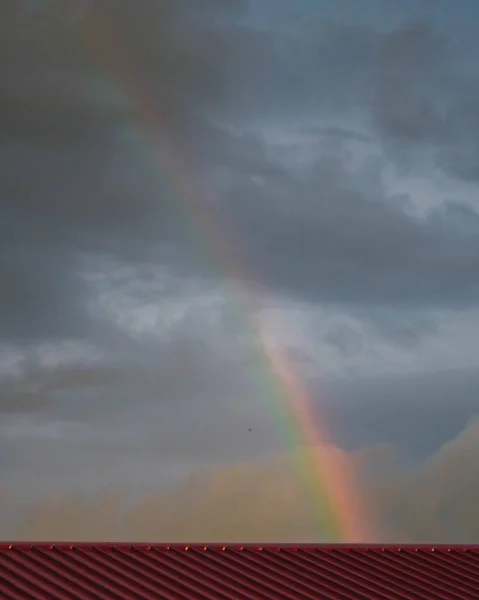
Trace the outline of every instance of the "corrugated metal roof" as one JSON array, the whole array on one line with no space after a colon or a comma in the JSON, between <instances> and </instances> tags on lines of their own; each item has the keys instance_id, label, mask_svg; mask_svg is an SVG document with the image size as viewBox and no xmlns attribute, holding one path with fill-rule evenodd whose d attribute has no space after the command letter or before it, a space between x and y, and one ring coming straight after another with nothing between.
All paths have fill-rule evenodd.
<instances>
[{"instance_id":1,"label":"corrugated metal roof","mask_svg":"<svg viewBox=\"0 0 479 600\"><path fill-rule=\"evenodd\" d=\"M13 543L0 545L0 598L24 600L35 599L75 600L96 598L105 600L162 599L180 600L186 598L225 600L256 599L300 599L369 600L373 599L452 600L479 598L479 547L413 546L352 546L336 545L312 546L302 545L262 546L216 545L80 544Z\"/></svg>"}]
</instances>

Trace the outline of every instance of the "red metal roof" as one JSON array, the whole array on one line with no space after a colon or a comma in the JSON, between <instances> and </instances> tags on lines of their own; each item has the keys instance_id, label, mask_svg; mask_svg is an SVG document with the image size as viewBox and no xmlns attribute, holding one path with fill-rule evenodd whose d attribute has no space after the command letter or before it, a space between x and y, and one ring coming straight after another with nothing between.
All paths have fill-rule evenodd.
<instances>
[{"instance_id":1,"label":"red metal roof","mask_svg":"<svg viewBox=\"0 0 479 600\"><path fill-rule=\"evenodd\" d=\"M0 545L0 598L28 600L33 599L75 600L96 598L105 600L162 599L180 600L186 598L224 600L255 599L298 600L302 599L367 600L377 599L448 600L479 598L479 547L413 546L354 546L336 545L313 546L301 545L263 546L213 545L79 544L12 543Z\"/></svg>"}]
</instances>

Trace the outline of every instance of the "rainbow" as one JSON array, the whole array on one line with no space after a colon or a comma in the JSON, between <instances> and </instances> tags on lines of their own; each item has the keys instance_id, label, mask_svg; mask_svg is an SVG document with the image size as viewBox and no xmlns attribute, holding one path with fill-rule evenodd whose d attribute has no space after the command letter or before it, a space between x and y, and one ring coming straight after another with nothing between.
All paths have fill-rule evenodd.
<instances>
[{"instance_id":1,"label":"rainbow","mask_svg":"<svg viewBox=\"0 0 479 600\"><path fill-rule=\"evenodd\" d=\"M285 352L281 351L268 336L258 317L258 306L252 286L247 283L252 280L240 258L237 244L231 244L232 237L218 223L210 202L212 195L203 181L191 173L180 151L165 132L167 123L162 122L162 110L156 101L152 103L135 75L135 69L131 57L122 40L116 38L111 21L103 21L91 3L82 19L83 33L94 57L104 74L134 107L141 135L151 148L155 159L184 204L185 212L189 215L202 238L208 242L212 258L229 280L235 283L234 299L248 330L254 337L257 362L265 368L261 370L275 393L269 395L273 412L293 454L298 474L306 492L320 541L341 542L372 542L372 534L367 524L368 520L357 489L354 483L352 470L338 453L331 451L324 419L318 419L318 412L306 387L296 373Z\"/></svg>"}]
</instances>

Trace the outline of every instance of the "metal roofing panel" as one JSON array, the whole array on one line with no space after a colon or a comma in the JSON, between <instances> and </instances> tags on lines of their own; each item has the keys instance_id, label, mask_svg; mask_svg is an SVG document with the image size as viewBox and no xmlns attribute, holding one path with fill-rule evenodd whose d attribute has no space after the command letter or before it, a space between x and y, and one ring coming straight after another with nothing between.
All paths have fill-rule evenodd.
<instances>
[{"instance_id":1,"label":"metal roofing panel","mask_svg":"<svg viewBox=\"0 0 479 600\"><path fill-rule=\"evenodd\" d=\"M0 598L7 600L51 599L60 600L76 600L97 598L102 600L155 599L181 600L187 598L226 600L267 599L274 598L278 600L321 598L339 600L403 599L420 600L459 600L479 598L479 546L452 547L448 546L276 545L240 545L77 544L13 543L0 545Z\"/></svg>"}]
</instances>

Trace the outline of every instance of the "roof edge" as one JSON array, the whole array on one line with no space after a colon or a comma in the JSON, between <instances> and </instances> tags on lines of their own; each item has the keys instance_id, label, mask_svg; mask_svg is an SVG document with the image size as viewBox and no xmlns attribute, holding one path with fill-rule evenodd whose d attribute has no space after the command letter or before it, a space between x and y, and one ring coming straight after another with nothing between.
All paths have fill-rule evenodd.
<instances>
[{"instance_id":1,"label":"roof edge","mask_svg":"<svg viewBox=\"0 0 479 600\"><path fill-rule=\"evenodd\" d=\"M265 550L275 551L286 550L314 551L353 550L370 550L394 552L406 551L447 552L479 551L479 544L429 544L425 543L417 544L354 544L340 543L336 544L278 543L201 543L170 543L160 542L156 543L136 542L58 542L9 541L0 543L0 551L15 550L28 550L32 549L45 550L71 550L75 549L88 550L149 550L153 549L163 551L174 550L178 551L199 550L254 550L258 551Z\"/></svg>"}]
</instances>

